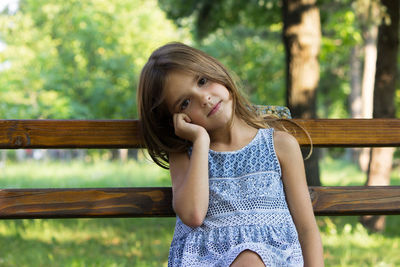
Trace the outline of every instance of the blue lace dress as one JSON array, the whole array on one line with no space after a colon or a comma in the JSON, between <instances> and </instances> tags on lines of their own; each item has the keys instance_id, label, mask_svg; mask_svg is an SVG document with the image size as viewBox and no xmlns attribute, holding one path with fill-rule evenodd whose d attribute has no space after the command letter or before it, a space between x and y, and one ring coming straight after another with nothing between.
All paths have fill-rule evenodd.
<instances>
[{"instance_id":1,"label":"blue lace dress","mask_svg":"<svg viewBox=\"0 0 400 267\"><path fill-rule=\"evenodd\" d=\"M280 165L274 149L273 136L273 129L260 129L252 141L246 146L239 150L231 152L220 152L209 150L209 205L206 217L203 223L200 227L193 228L186 225L177 217L175 230L170 250L168 266L229 266L242 251L251 250L257 253L262 259L266 266L303 266L302 253L294 223L288 208L283 188Z\"/></svg>"}]
</instances>

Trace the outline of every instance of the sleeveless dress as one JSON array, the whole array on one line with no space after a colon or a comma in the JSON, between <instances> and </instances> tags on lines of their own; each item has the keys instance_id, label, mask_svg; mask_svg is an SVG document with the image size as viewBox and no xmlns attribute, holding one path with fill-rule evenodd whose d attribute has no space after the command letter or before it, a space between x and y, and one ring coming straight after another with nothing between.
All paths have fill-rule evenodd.
<instances>
[{"instance_id":1,"label":"sleeveless dress","mask_svg":"<svg viewBox=\"0 0 400 267\"><path fill-rule=\"evenodd\" d=\"M273 140L273 128L268 129L260 129L252 141L244 147L236 151L226 152L209 151L209 205L205 220L200 227L193 228L186 225L177 217L174 234L169 253L168 266L174 267L179 266L229 266L242 251L249 250L256 252L262 259L266 266L303 266L303 259L296 229L287 205L282 182L280 165L275 152Z\"/></svg>"}]
</instances>

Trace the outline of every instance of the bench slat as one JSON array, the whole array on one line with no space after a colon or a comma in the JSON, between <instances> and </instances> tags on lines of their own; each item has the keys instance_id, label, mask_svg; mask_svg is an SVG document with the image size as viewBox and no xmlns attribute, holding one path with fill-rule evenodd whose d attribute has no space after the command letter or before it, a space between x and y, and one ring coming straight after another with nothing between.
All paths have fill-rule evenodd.
<instances>
[{"instance_id":1,"label":"bench slat","mask_svg":"<svg viewBox=\"0 0 400 267\"><path fill-rule=\"evenodd\" d=\"M93 188L71 189L0 189L0 219L22 219L45 218L88 218L111 217L166 217L175 216L171 206L172 193L170 187L159 187L155 188ZM380 186L372 187L360 186L358 187L309 187L315 214L320 215L367 215L400 214L400 186Z\"/></svg>"},{"instance_id":2,"label":"bench slat","mask_svg":"<svg viewBox=\"0 0 400 267\"><path fill-rule=\"evenodd\" d=\"M347 186L345 187L309 187L310 195L312 200L314 211L316 215L400 215L400 186Z\"/></svg>"},{"instance_id":3,"label":"bench slat","mask_svg":"<svg viewBox=\"0 0 400 267\"><path fill-rule=\"evenodd\" d=\"M135 148L142 147L137 120L0 120L0 149L33 148ZM289 130L294 129L292 121L301 125L307 130L312 138L314 146L323 147L335 146L339 147L388 146L400 146L400 119L312 119L308 120L295 119L283 122ZM301 130L297 129L294 134L301 145L308 145L309 141L306 136Z\"/></svg>"},{"instance_id":4,"label":"bench slat","mask_svg":"<svg viewBox=\"0 0 400 267\"><path fill-rule=\"evenodd\" d=\"M52 189L0 189L0 219L67 218L85 218L108 217L146 217L173 216L172 203L171 205L172 193L171 188L160 187L153 187L151 188L88 188L76 189L72 188Z\"/></svg>"},{"instance_id":5,"label":"bench slat","mask_svg":"<svg viewBox=\"0 0 400 267\"><path fill-rule=\"evenodd\" d=\"M35 148L137 148L142 146L140 140L138 125L138 121L134 120L0 120L0 149Z\"/></svg>"},{"instance_id":6,"label":"bench slat","mask_svg":"<svg viewBox=\"0 0 400 267\"><path fill-rule=\"evenodd\" d=\"M317 119L313 120L295 119L293 121L301 125L307 130L311 137L314 145L320 147L396 147L400 146L400 119ZM296 137L301 145L309 144L309 141L305 134L296 129L296 133L293 133ZM293 129L292 126L288 126L289 129Z\"/></svg>"}]
</instances>

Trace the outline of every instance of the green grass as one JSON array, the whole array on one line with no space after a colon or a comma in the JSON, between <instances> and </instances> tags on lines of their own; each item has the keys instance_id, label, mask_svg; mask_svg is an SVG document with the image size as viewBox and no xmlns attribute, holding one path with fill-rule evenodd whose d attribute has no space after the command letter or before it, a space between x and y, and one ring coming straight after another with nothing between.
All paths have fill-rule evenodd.
<instances>
[{"instance_id":1,"label":"green grass","mask_svg":"<svg viewBox=\"0 0 400 267\"><path fill-rule=\"evenodd\" d=\"M27 161L21 164L11 163L7 163L5 167L0 169L0 188L50 188L75 187L79 188L98 187L127 187L134 186L138 187L147 186L170 186L170 180L168 171L160 168L150 162L142 161L139 163L135 161L129 161L125 163L120 162L100 161L93 163L86 163L77 161L63 162L47 162Z\"/></svg>"},{"instance_id":2,"label":"green grass","mask_svg":"<svg viewBox=\"0 0 400 267\"><path fill-rule=\"evenodd\" d=\"M175 218L117 218L115 219L102 219L8 220L0 221L0 266L163 266L167 265L168 250L172 237L175 222ZM0 188L26 188L95 187L123 187L170 186L170 180L168 172L148 162L140 162L130 161L125 163L117 162L100 161L96 163L84 163L76 161L66 162L42 162L28 161L21 164L7 163L5 167L0 168Z\"/></svg>"},{"instance_id":3,"label":"green grass","mask_svg":"<svg viewBox=\"0 0 400 267\"><path fill-rule=\"evenodd\" d=\"M74 219L40 220L0 220L0 266L141 266L166 266L169 247L173 233L175 218L118 218L114 219ZM0 171L0 188L59 187L110 187L133 186L170 186L168 173L152 164L145 162L136 163L132 161L125 163L100 161L96 163L66 162L37 162L29 161L22 164L8 163ZM399 248L400 244L400 216L387 216L387 227L382 234L367 232L358 221L358 217L318 217L317 221L319 225L324 246L324 254L326 266L400 266ZM362 185L366 177L354 166L344 161L328 159L321 161L321 179L324 185ZM399 170L394 170L392 177L392 184L400 184Z\"/></svg>"},{"instance_id":4,"label":"green grass","mask_svg":"<svg viewBox=\"0 0 400 267\"><path fill-rule=\"evenodd\" d=\"M398 226L400 223L400 216L386 216L386 227L384 233L369 233L359 222L359 217L355 216L335 217L321 216L316 219L319 226L324 247L324 255L326 266L400 266L400 256L398 252L400 248L400 230ZM328 157L320 162L321 176L321 181L324 186L353 186L364 185L366 180L366 174L359 171L358 167L343 160L336 160ZM400 173L399 169L394 169L391 175L391 185L400 185Z\"/></svg>"},{"instance_id":5,"label":"green grass","mask_svg":"<svg viewBox=\"0 0 400 267\"><path fill-rule=\"evenodd\" d=\"M0 266L104 266L166 266L169 246L172 239L174 218L157 219L153 218L143 219L85 219L41 220L20 220L0 221Z\"/></svg>"}]
</instances>

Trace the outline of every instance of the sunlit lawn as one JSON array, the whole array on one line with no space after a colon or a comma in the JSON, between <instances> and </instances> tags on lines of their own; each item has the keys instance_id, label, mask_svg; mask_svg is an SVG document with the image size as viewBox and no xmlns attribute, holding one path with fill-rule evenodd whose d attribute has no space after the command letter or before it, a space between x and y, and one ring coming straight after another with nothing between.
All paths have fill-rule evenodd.
<instances>
[{"instance_id":1,"label":"sunlit lawn","mask_svg":"<svg viewBox=\"0 0 400 267\"><path fill-rule=\"evenodd\" d=\"M74 219L52 220L16 220L0 221L0 266L162 266L166 266L169 246L172 237L175 218L117 218L115 219ZM39 162L29 161L22 164L7 163L4 168L0 168L0 188L56 187L120 187L143 186L170 186L169 173L151 163L130 161L126 163L101 161L94 164L87 164L76 161L68 162Z\"/></svg>"},{"instance_id":2,"label":"sunlit lawn","mask_svg":"<svg viewBox=\"0 0 400 267\"><path fill-rule=\"evenodd\" d=\"M324 247L326 266L400 266L400 254L398 253L400 248L400 216L386 216L387 222L385 231L381 234L375 233L368 233L364 227L358 221L359 217L354 216L334 217L321 216L318 219ZM360 172L356 166L341 160L333 160L329 158L325 158L320 164L321 174L321 182L327 186L344 186L363 185L366 180L366 175ZM392 185L400 185L400 170L396 169L392 172L391 181Z\"/></svg>"},{"instance_id":3,"label":"sunlit lawn","mask_svg":"<svg viewBox=\"0 0 400 267\"><path fill-rule=\"evenodd\" d=\"M0 266L166 266L169 246L173 234L174 218L120 218L115 219L76 219L54 220L0 220ZM82 163L75 161L69 162L29 162L18 164L9 163L0 170L0 188L47 187L99 187L142 186L170 186L168 173L146 162L137 163L133 161L125 163L100 161L95 164ZM317 217L323 240L326 266L400 266L399 248L400 244L400 216L387 216L387 228L383 234L369 234L358 222L358 217ZM360 185L364 183L365 177L353 166L345 162L327 159L320 163L323 185ZM400 184L399 170L393 171L392 184Z\"/></svg>"}]
</instances>

